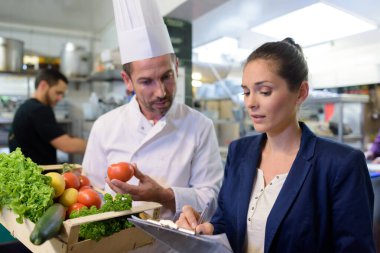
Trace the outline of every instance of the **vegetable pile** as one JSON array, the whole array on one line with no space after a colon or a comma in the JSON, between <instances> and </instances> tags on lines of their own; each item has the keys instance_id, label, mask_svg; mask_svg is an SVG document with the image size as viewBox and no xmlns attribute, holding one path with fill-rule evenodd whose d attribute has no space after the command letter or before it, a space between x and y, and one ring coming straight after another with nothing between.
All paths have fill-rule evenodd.
<instances>
[{"instance_id":1,"label":"vegetable pile","mask_svg":"<svg viewBox=\"0 0 380 253\"><path fill-rule=\"evenodd\" d=\"M130 210L132 206L132 197L128 194L117 194L114 198L109 194L104 194L104 203L101 207L101 198L97 192L92 188L89 179L78 171L68 168L62 173L52 172L47 173L46 175L42 174L43 169L22 154L21 149L18 148L10 154L0 153L0 212L3 207L11 209L16 214L20 216L15 220L21 224L25 218L37 224L36 225L30 236L30 241L36 245L40 245L52 237L56 236L59 232L65 217L75 218L90 215L113 211L119 211ZM88 239L99 240L103 237L109 236L133 225L127 220L128 216L119 217L80 225L79 237L82 239Z\"/></svg>"},{"instance_id":2,"label":"vegetable pile","mask_svg":"<svg viewBox=\"0 0 380 253\"><path fill-rule=\"evenodd\" d=\"M129 216L123 216L121 217L115 218L93 222L81 225L79 235L81 239L90 239L98 241L103 237L109 236L124 229L128 228L134 225L128 221ZM76 218L84 216L102 213L112 211L119 211L130 210L132 206L132 197L128 194L118 194L113 198L110 194L106 193L104 196L105 203L98 209L94 206L89 207L91 208L84 207L78 210L74 210L70 215L70 218Z\"/></svg>"},{"instance_id":3,"label":"vegetable pile","mask_svg":"<svg viewBox=\"0 0 380 253\"><path fill-rule=\"evenodd\" d=\"M41 174L42 169L29 158L26 159L19 148L9 154L3 153L0 154L0 208L6 207L12 209L15 214L20 216L15 220L21 224L24 217L35 223L53 203L54 193L54 189L51 185L51 178Z\"/></svg>"}]
</instances>

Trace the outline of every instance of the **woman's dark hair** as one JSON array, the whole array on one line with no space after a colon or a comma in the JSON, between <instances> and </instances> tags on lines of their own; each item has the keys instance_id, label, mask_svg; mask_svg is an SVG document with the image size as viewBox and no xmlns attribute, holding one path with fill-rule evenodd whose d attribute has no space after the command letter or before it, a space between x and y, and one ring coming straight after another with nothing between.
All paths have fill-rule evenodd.
<instances>
[{"instance_id":1,"label":"woman's dark hair","mask_svg":"<svg viewBox=\"0 0 380 253\"><path fill-rule=\"evenodd\" d=\"M49 87L51 87L57 84L59 80L61 80L65 82L66 84L68 83L68 79L60 72L58 70L52 69L41 69L37 74L36 78L35 79L35 88L37 89L38 86L40 82L44 80L48 83Z\"/></svg>"},{"instance_id":2,"label":"woman's dark hair","mask_svg":"<svg viewBox=\"0 0 380 253\"><path fill-rule=\"evenodd\" d=\"M298 44L296 44L292 38L285 38L284 40L276 42L269 42L264 44L251 53L247 59L244 68L250 62L257 59L272 60L277 63L277 74L287 81L288 87L290 91L294 91L298 90L302 82L308 80L308 67L301 48Z\"/></svg>"}]
</instances>

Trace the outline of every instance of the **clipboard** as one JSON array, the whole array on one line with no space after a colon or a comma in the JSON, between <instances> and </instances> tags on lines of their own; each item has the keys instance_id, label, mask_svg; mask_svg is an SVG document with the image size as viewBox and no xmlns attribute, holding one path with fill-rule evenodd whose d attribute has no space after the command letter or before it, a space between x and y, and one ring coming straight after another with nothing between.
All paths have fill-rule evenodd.
<instances>
[{"instance_id":1,"label":"clipboard","mask_svg":"<svg viewBox=\"0 0 380 253\"><path fill-rule=\"evenodd\" d=\"M367 162L367 166L369 171L370 177L371 178L375 178L380 177L380 164L376 164L369 162Z\"/></svg>"},{"instance_id":2,"label":"clipboard","mask_svg":"<svg viewBox=\"0 0 380 253\"><path fill-rule=\"evenodd\" d=\"M154 238L165 244L174 250L183 253L206 252L231 253L232 251L229 247L222 243L216 240L211 240L212 236L192 235L182 231L175 229L158 225L152 223L138 218L134 216L127 219L137 227L143 230Z\"/></svg>"}]
</instances>

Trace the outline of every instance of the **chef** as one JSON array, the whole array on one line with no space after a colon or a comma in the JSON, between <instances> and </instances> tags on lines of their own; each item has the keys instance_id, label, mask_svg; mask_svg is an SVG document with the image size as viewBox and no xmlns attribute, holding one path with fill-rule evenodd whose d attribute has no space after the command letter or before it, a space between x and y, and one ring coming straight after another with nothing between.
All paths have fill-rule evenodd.
<instances>
[{"instance_id":1,"label":"chef","mask_svg":"<svg viewBox=\"0 0 380 253\"><path fill-rule=\"evenodd\" d=\"M154 201L162 204L161 218L172 219L176 213L180 213L183 205L193 205L199 212L209 203L215 203L221 184L223 169L216 136L212 121L188 106L175 102L178 68L178 60L173 51L168 32L154 0L113 0L113 4L119 45L123 68L121 75L128 91L136 93L130 102L103 115L95 122L91 130L83 163L84 172L90 179L94 186L110 191L125 193L130 193L134 201ZM107 167L112 164L124 161L136 164L134 168L134 177L126 183L115 179L111 181L107 177Z\"/></svg>"}]
</instances>

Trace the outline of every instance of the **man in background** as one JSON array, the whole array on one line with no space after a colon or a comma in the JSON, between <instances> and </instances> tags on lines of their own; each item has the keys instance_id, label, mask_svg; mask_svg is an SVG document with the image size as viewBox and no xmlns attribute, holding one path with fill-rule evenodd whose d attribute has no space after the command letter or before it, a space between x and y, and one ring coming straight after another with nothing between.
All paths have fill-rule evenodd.
<instances>
[{"instance_id":1,"label":"man in background","mask_svg":"<svg viewBox=\"0 0 380 253\"><path fill-rule=\"evenodd\" d=\"M17 110L12 123L8 139L9 148L12 153L19 146L24 155L32 159L32 161L40 165L57 164L57 149L66 153L75 154L83 154L86 147L86 141L82 139L73 137L67 134L57 122L54 113L53 108L58 102L62 100L67 89L68 80L63 74L56 70L52 69L43 69L38 72L35 81L35 91L32 98L26 100Z\"/></svg>"}]
</instances>

